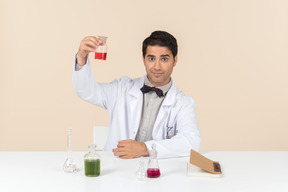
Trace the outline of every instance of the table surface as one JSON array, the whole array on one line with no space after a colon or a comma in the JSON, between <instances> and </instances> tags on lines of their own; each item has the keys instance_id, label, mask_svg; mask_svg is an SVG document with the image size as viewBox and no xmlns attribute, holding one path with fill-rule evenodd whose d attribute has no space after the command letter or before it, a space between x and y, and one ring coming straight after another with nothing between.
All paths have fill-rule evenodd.
<instances>
[{"instance_id":1,"label":"table surface","mask_svg":"<svg viewBox=\"0 0 288 192\"><path fill-rule=\"evenodd\" d=\"M77 173L65 173L62 168L67 156L67 152L0 152L0 192L28 191L31 192L37 191L70 192L78 191L76 192L117 191L138 191L142 192L151 191L179 192L188 191L195 191L199 192L204 191L225 191L230 192L251 191L277 191L288 192L288 151L218 151L214 152L201 152L203 155L212 160L220 162L223 174L220 178L212 178L186 177L186 165L189 160L188 157L181 158L161 159L158 160L161 172L161 177L157 179L149 179L145 181L138 181L136 177L136 172L139 165L139 158L126 160L115 157L111 153L105 152L98 152L101 156L101 175L98 177L86 177L83 170L84 162L83 158L86 152L73 152L73 159L76 163L79 170ZM149 160L145 158L145 163Z\"/></svg>"}]
</instances>

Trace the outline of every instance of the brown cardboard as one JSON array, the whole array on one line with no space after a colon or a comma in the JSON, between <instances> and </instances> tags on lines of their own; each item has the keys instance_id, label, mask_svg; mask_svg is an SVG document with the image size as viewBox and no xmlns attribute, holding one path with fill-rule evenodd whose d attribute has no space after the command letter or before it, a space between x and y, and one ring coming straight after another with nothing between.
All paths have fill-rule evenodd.
<instances>
[{"instance_id":1,"label":"brown cardboard","mask_svg":"<svg viewBox=\"0 0 288 192\"><path fill-rule=\"evenodd\" d=\"M221 167L219 162L215 161L213 161L205 157L199 153L193 150L191 150L190 157L190 163L210 173L215 174L221 174Z\"/></svg>"}]
</instances>

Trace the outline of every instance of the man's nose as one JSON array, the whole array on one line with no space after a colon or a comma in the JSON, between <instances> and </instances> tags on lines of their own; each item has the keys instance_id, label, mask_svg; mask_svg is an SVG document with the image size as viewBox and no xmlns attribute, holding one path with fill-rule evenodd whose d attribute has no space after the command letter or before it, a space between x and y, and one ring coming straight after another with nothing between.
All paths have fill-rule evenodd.
<instances>
[{"instance_id":1,"label":"man's nose","mask_svg":"<svg viewBox=\"0 0 288 192\"><path fill-rule=\"evenodd\" d=\"M158 60L155 60L154 67L154 69L161 69L161 66L159 58Z\"/></svg>"}]
</instances>

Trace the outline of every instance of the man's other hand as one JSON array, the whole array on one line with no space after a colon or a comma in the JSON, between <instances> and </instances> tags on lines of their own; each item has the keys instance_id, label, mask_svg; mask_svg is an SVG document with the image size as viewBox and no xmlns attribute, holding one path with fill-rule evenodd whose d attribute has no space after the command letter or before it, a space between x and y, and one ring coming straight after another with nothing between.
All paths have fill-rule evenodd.
<instances>
[{"instance_id":1,"label":"man's other hand","mask_svg":"<svg viewBox=\"0 0 288 192\"><path fill-rule=\"evenodd\" d=\"M115 156L119 156L120 158L125 159L137 158L137 157L149 155L149 153L145 144L145 143L138 142L134 140L121 140L123 141L118 141L118 143L117 148L113 149L112 151L113 151Z\"/></svg>"}]
</instances>

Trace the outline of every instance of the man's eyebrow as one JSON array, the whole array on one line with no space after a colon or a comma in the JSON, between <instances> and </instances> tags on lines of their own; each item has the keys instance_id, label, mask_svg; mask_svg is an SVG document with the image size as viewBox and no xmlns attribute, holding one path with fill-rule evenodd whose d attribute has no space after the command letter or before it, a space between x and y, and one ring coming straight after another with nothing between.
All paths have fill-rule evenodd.
<instances>
[{"instance_id":1,"label":"man's eyebrow","mask_svg":"<svg viewBox=\"0 0 288 192\"><path fill-rule=\"evenodd\" d=\"M160 57L170 57L170 55L168 54L163 54L165 55L160 55ZM147 57L157 57L154 55L147 55Z\"/></svg>"}]
</instances>

